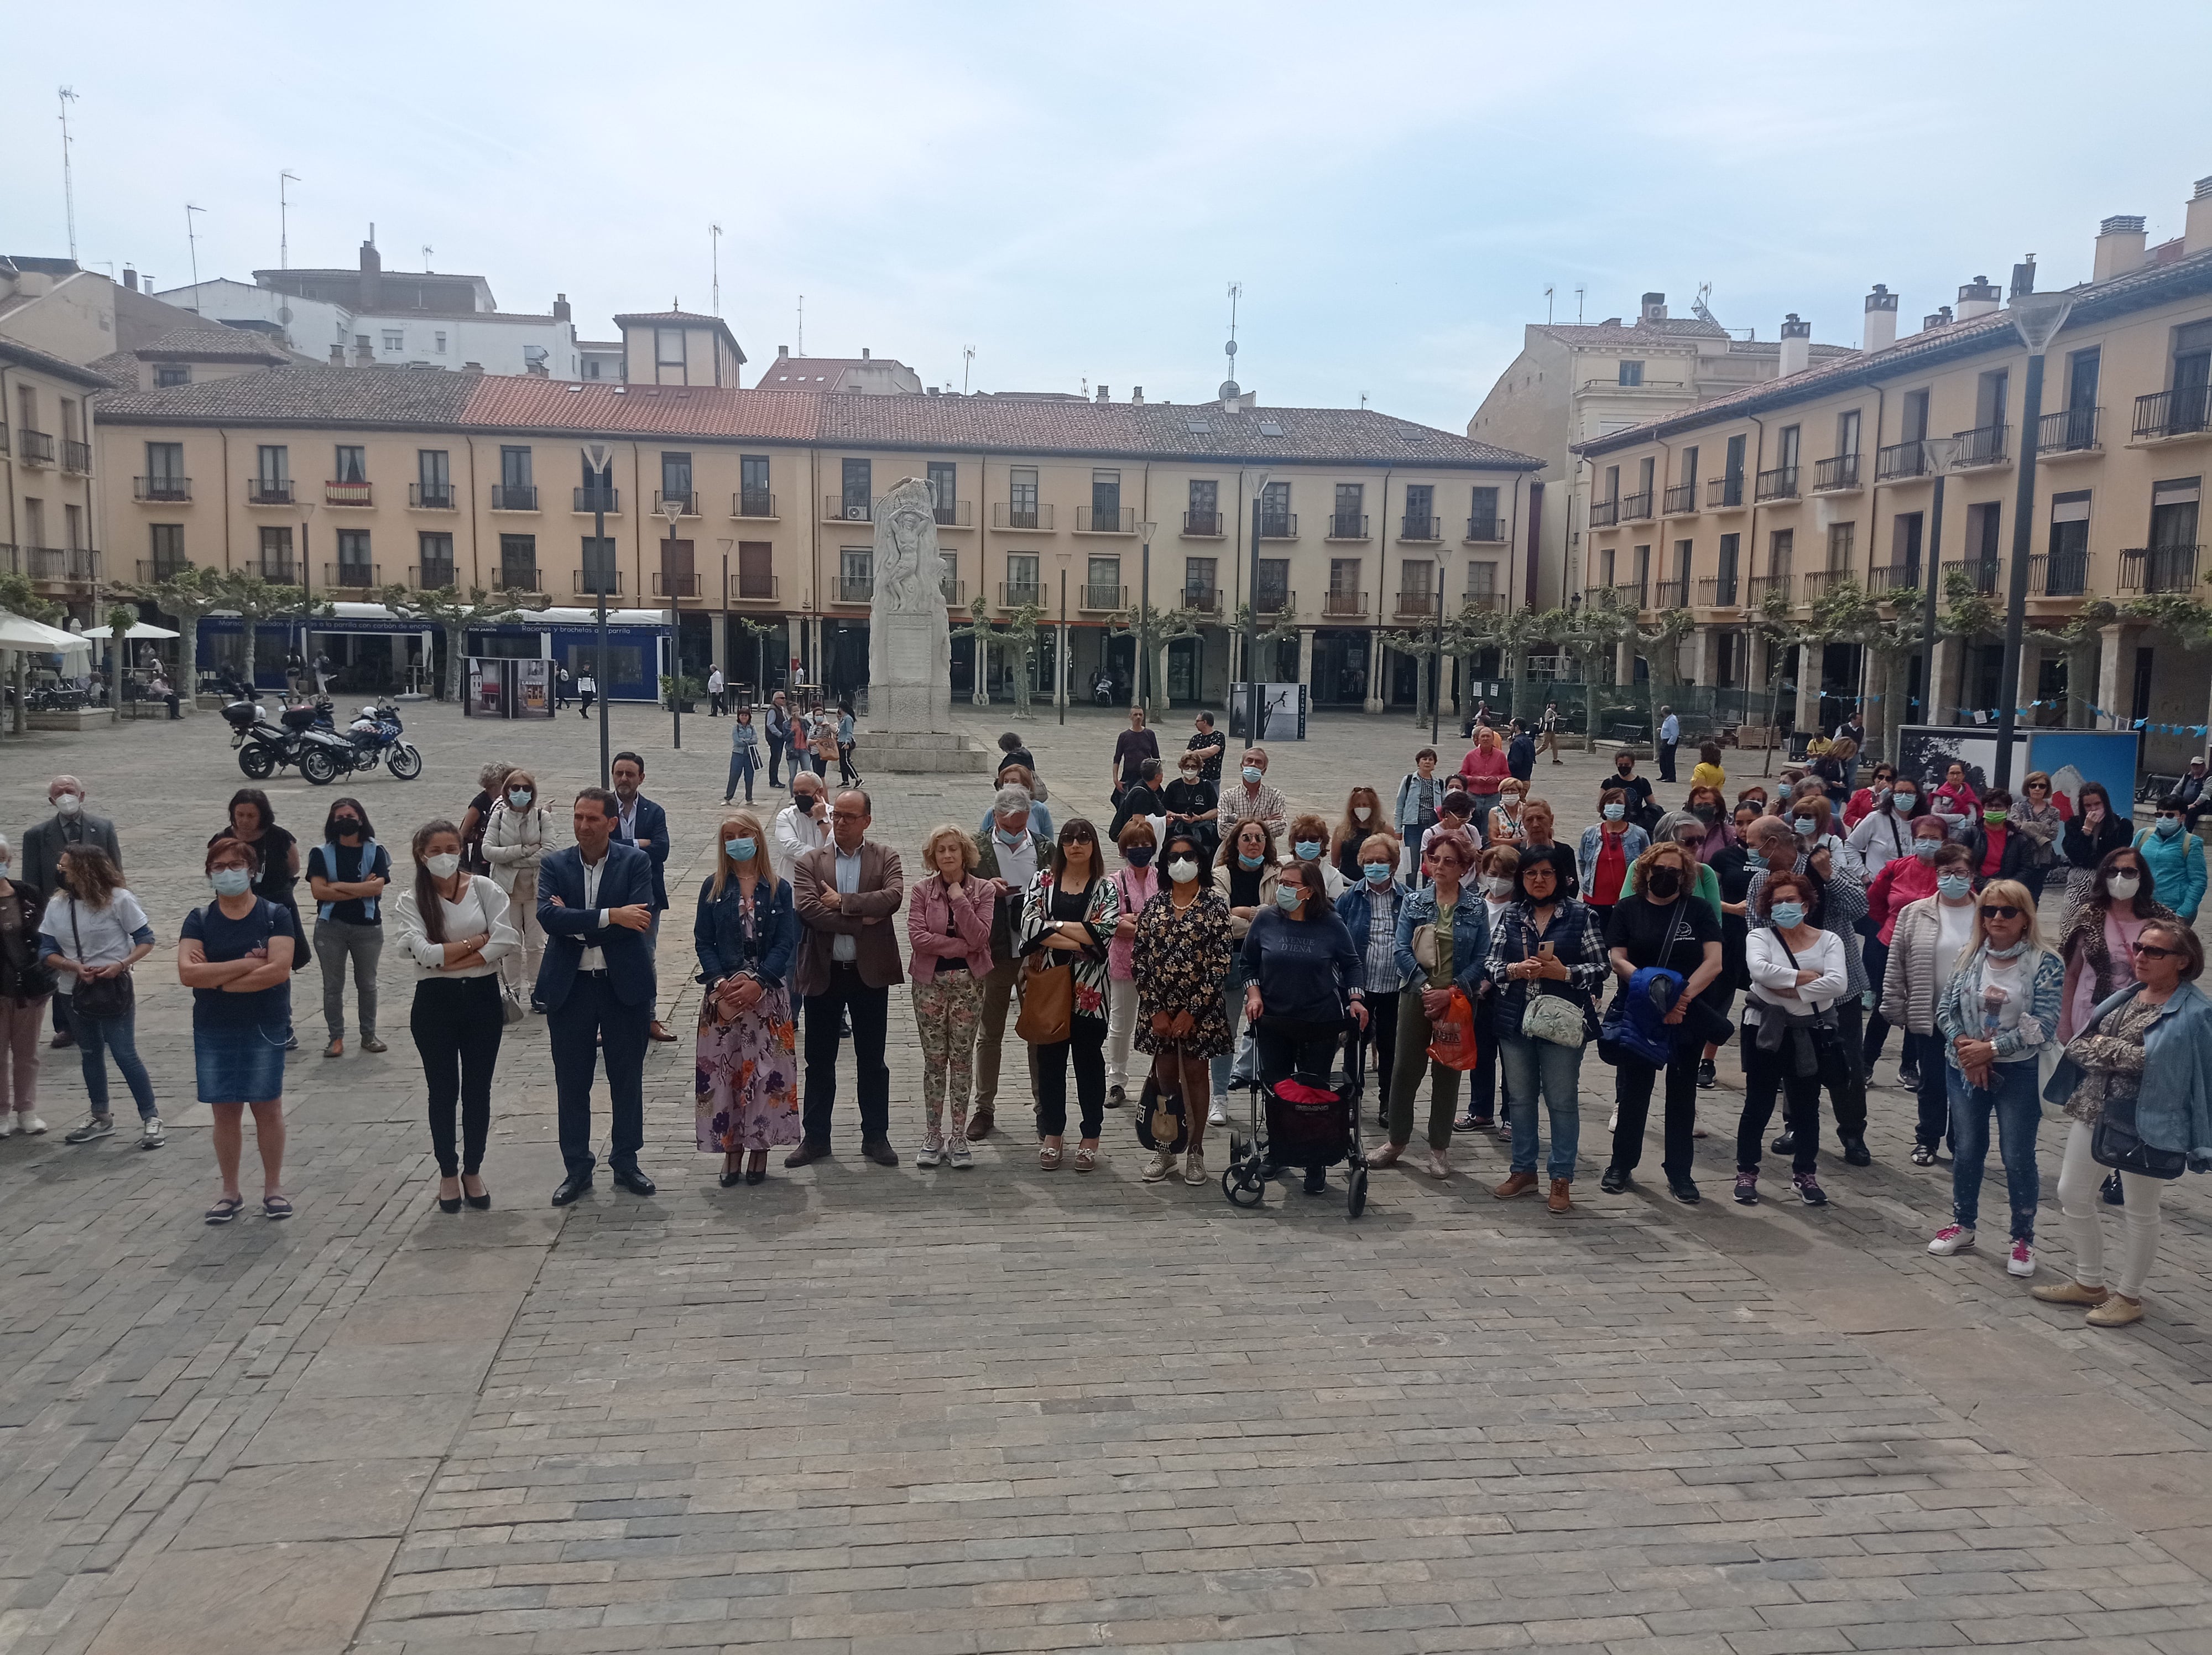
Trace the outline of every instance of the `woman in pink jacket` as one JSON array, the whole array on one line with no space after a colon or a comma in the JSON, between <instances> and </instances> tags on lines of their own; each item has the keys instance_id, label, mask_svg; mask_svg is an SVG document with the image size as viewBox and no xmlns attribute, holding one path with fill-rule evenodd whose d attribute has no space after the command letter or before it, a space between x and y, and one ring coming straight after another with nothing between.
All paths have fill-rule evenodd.
<instances>
[{"instance_id":1,"label":"woman in pink jacket","mask_svg":"<svg viewBox=\"0 0 2212 1655\"><path fill-rule=\"evenodd\" d=\"M975 876L981 853L972 837L956 826L947 824L933 829L924 848L923 863L931 871L912 889L907 908L913 1000L924 1061L925 1142L915 1164L932 1169L947 1159L957 1171L973 1165L966 1129L984 977L991 970L991 931L1000 881ZM942 1128L948 1092L952 1113L949 1138Z\"/></svg>"}]
</instances>

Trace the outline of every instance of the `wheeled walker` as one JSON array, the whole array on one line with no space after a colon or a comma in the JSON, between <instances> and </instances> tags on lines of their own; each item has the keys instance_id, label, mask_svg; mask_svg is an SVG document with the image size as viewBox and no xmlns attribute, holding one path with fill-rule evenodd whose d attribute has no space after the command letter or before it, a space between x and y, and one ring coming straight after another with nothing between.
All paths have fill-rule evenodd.
<instances>
[{"instance_id":1,"label":"wheeled walker","mask_svg":"<svg viewBox=\"0 0 2212 1655\"><path fill-rule=\"evenodd\" d=\"M1318 1075L1294 1073L1269 1084L1261 1081L1257 1051L1249 1090L1249 1135L1231 1133L1229 1162L1219 1180L1224 1196L1236 1207L1252 1208L1263 1202L1267 1179L1279 1169L1346 1165L1346 1220L1358 1219L1365 1208L1369 1174L1362 1145L1359 1119L1364 1084L1365 1045L1351 1023L1338 1026L1330 1053L1345 1052L1346 1083L1339 1088L1327 1070ZM1260 1029L1309 1038L1327 1031L1310 1023L1262 1017Z\"/></svg>"}]
</instances>

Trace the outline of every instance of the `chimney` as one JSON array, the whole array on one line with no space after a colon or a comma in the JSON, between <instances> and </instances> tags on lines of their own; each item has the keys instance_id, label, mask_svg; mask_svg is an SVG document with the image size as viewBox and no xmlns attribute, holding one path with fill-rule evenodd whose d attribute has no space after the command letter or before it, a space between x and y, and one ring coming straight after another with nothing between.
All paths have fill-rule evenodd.
<instances>
[{"instance_id":1,"label":"chimney","mask_svg":"<svg viewBox=\"0 0 2212 1655\"><path fill-rule=\"evenodd\" d=\"M1099 404L1105 404L1110 401L1109 387L1102 383L1097 387L1095 401Z\"/></svg>"},{"instance_id":2,"label":"chimney","mask_svg":"<svg viewBox=\"0 0 2212 1655\"><path fill-rule=\"evenodd\" d=\"M345 356L344 348L342 343L334 343L330 346L329 361L331 366L341 368L345 367Z\"/></svg>"},{"instance_id":3,"label":"chimney","mask_svg":"<svg viewBox=\"0 0 2212 1655\"><path fill-rule=\"evenodd\" d=\"M2144 216L2113 216L2102 221L2094 244L2092 281L2101 282L2135 270L2142 264L2147 245Z\"/></svg>"},{"instance_id":4,"label":"chimney","mask_svg":"<svg viewBox=\"0 0 2212 1655\"><path fill-rule=\"evenodd\" d=\"M1668 313L1664 292L1645 292L1641 298L1640 320L1647 323L1667 319Z\"/></svg>"},{"instance_id":5,"label":"chimney","mask_svg":"<svg viewBox=\"0 0 2212 1655\"><path fill-rule=\"evenodd\" d=\"M790 349L788 345L778 345L778 357L779 361L786 360L789 357Z\"/></svg>"},{"instance_id":6,"label":"chimney","mask_svg":"<svg viewBox=\"0 0 2212 1655\"><path fill-rule=\"evenodd\" d=\"M380 285L381 275L380 257L373 241L374 229L371 226L371 239L362 241L359 252L359 289L361 303L364 308L373 309L380 306L381 295Z\"/></svg>"},{"instance_id":7,"label":"chimney","mask_svg":"<svg viewBox=\"0 0 2212 1655\"><path fill-rule=\"evenodd\" d=\"M560 322L568 322L572 320L572 308L564 293L557 293L551 313L555 320Z\"/></svg>"},{"instance_id":8,"label":"chimney","mask_svg":"<svg viewBox=\"0 0 2212 1655\"><path fill-rule=\"evenodd\" d=\"M1942 307L1938 312L1927 314L1923 319L1923 332L1931 332L1949 325L1953 319L1950 306Z\"/></svg>"},{"instance_id":9,"label":"chimney","mask_svg":"<svg viewBox=\"0 0 2212 1655\"><path fill-rule=\"evenodd\" d=\"M1806 370L1809 364L1810 324L1802 321L1795 312L1785 316L1780 330L1779 378L1786 379Z\"/></svg>"},{"instance_id":10,"label":"chimney","mask_svg":"<svg viewBox=\"0 0 2212 1655\"><path fill-rule=\"evenodd\" d=\"M2008 300L2034 294L2035 266L2034 254L2026 255L2023 262L2018 263L2013 266L2008 295Z\"/></svg>"},{"instance_id":11,"label":"chimney","mask_svg":"<svg viewBox=\"0 0 2212 1655\"><path fill-rule=\"evenodd\" d=\"M1970 283L1960 286L1955 313L1958 321L1966 321L1994 313L1999 308L1999 289L1984 276L1977 275Z\"/></svg>"},{"instance_id":12,"label":"chimney","mask_svg":"<svg viewBox=\"0 0 2212 1655\"><path fill-rule=\"evenodd\" d=\"M137 273L134 268L126 265L124 271L124 284L127 289L135 292L138 290L138 281Z\"/></svg>"},{"instance_id":13,"label":"chimney","mask_svg":"<svg viewBox=\"0 0 2212 1655\"><path fill-rule=\"evenodd\" d=\"M871 359L871 351L869 348L864 346L861 350L861 359L864 362Z\"/></svg>"},{"instance_id":14,"label":"chimney","mask_svg":"<svg viewBox=\"0 0 2212 1655\"><path fill-rule=\"evenodd\" d=\"M1144 399L1141 386L1133 386L1133 392L1131 400L1133 405L1143 405Z\"/></svg>"},{"instance_id":15,"label":"chimney","mask_svg":"<svg viewBox=\"0 0 2212 1655\"><path fill-rule=\"evenodd\" d=\"M528 374L543 379L550 377L546 360L542 357L535 357L527 362L526 370Z\"/></svg>"},{"instance_id":16,"label":"chimney","mask_svg":"<svg viewBox=\"0 0 2212 1655\"><path fill-rule=\"evenodd\" d=\"M1869 352L1884 350L1895 344L1897 333L1899 296L1889 292L1884 284L1876 283L1865 301L1862 349Z\"/></svg>"},{"instance_id":17,"label":"chimney","mask_svg":"<svg viewBox=\"0 0 2212 1655\"><path fill-rule=\"evenodd\" d=\"M464 363L462 370L465 374L480 375L484 372L483 366L479 362L470 361Z\"/></svg>"},{"instance_id":18,"label":"chimney","mask_svg":"<svg viewBox=\"0 0 2212 1655\"><path fill-rule=\"evenodd\" d=\"M2184 236L2184 255L2198 253L2212 247L2212 176L2197 180L2192 198L2186 205Z\"/></svg>"},{"instance_id":19,"label":"chimney","mask_svg":"<svg viewBox=\"0 0 2212 1655\"><path fill-rule=\"evenodd\" d=\"M373 367L374 363L374 351L366 337L356 335L356 367Z\"/></svg>"},{"instance_id":20,"label":"chimney","mask_svg":"<svg viewBox=\"0 0 2212 1655\"><path fill-rule=\"evenodd\" d=\"M927 396L933 397L939 395L939 387L933 385L925 386L925 392Z\"/></svg>"}]
</instances>

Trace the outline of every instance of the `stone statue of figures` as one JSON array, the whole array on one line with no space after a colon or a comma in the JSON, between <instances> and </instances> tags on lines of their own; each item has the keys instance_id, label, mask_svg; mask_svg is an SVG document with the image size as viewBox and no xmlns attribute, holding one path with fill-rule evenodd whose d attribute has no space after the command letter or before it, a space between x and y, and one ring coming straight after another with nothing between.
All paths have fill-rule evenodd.
<instances>
[{"instance_id":1,"label":"stone statue of figures","mask_svg":"<svg viewBox=\"0 0 2212 1655\"><path fill-rule=\"evenodd\" d=\"M933 733L950 732L950 637L933 497L925 480L904 478L875 503L872 597L870 641L869 726L872 731Z\"/></svg>"}]
</instances>

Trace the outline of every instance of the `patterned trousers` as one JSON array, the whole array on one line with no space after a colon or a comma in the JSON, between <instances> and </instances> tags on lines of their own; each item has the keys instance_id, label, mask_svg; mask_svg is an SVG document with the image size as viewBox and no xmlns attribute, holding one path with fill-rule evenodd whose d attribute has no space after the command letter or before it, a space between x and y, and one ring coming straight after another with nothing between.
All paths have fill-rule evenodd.
<instances>
[{"instance_id":1,"label":"patterned trousers","mask_svg":"<svg viewBox=\"0 0 2212 1655\"><path fill-rule=\"evenodd\" d=\"M948 1091L951 1100L952 1140L964 1140L983 986L972 971L939 969L928 982L913 984L913 1000L924 1062L923 1088L927 1141L933 1147L944 1141L942 1125Z\"/></svg>"}]
</instances>

